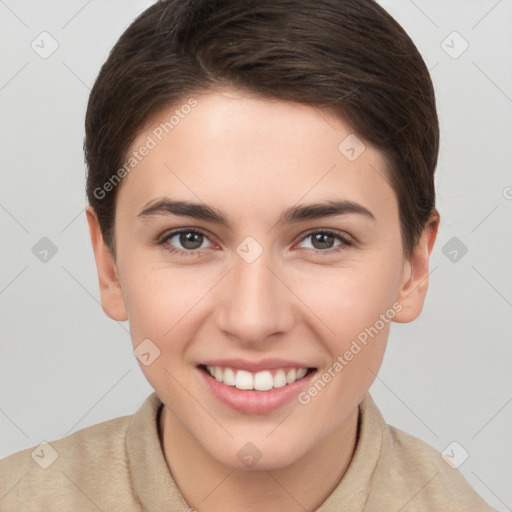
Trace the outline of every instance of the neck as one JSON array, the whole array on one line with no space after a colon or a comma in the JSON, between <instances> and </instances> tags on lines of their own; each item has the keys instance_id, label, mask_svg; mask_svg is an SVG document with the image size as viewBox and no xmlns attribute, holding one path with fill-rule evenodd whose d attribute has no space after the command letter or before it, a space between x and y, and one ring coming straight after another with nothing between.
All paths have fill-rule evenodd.
<instances>
[{"instance_id":1,"label":"neck","mask_svg":"<svg viewBox=\"0 0 512 512\"><path fill-rule=\"evenodd\" d=\"M175 482L188 505L198 512L227 512L243 510L247 512L265 510L269 512L314 510L322 504L340 482L348 467L357 443L358 423L358 408L351 412L344 423L332 434L291 465L275 470L246 470L234 469L224 465L210 456L197 442L176 418L163 406L160 422L161 440L165 457Z\"/></svg>"}]
</instances>

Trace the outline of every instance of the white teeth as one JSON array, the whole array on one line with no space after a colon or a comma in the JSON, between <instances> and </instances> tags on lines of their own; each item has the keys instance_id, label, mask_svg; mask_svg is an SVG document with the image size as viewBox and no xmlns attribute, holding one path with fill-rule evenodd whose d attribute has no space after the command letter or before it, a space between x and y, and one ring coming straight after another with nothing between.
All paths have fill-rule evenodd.
<instances>
[{"instance_id":1,"label":"white teeth","mask_svg":"<svg viewBox=\"0 0 512 512\"><path fill-rule=\"evenodd\" d=\"M223 382L227 385L231 386L235 386L236 380L235 374L233 370L230 368L226 368L224 371Z\"/></svg>"},{"instance_id":2,"label":"white teeth","mask_svg":"<svg viewBox=\"0 0 512 512\"><path fill-rule=\"evenodd\" d=\"M265 391L273 388L274 386L273 379L272 375L270 371L262 371L255 374L254 379L254 389L261 391Z\"/></svg>"},{"instance_id":3,"label":"white teeth","mask_svg":"<svg viewBox=\"0 0 512 512\"><path fill-rule=\"evenodd\" d=\"M277 388L282 387L286 385L286 376L284 370L280 369L280 371L279 369L274 377L274 387Z\"/></svg>"},{"instance_id":4,"label":"white teeth","mask_svg":"<svg viewBox=\"0 0 512 512\"><path fill-rule=\"evenodd\" d=\"M225 368L217 366L207 366L206 368L210 375L218 381L230 386L243 390L249 390L266 391L275 388L279 388L292 383L304 377L307 373L307 368L291 369L286 372L284 369L278 369L274 375L268 370L252 373L245 370L234 370L230 368Z\"/></svg>"},{"instance_id":5,"label":"white teeth","mask_svg":"<svg viewBox=\"0 0 512 512\"><path fill-rule=\"evenodd\" d=\"M286 380L287 384L293 383L296 379L296 370L294 369L290 369L292 370L289 370L286 376Z\"/></svg>"},{"instance_id":6,"label":"white teeth","mask_svg":"<svg viewBox=\"0 0 512 512\"><path fill-rule=\"evenodd\" d=\"M307 371L308 370L304 368L300 368L299 370L298 368L296 375L296 379L298 380L302 378L306 375Z\"/></svg>"},{"instance_id":7,"label":"white teeth","mask_svg":"<svg viewBox=\"0 0 512 512\"><path fill-rule=\"evenodd\" d=\"M238 389L247 390L253 390L253 380L254 382L253 376L251 373L244 370L240 370L236 372L235 385Z\"/></svg>"}]
</instances>

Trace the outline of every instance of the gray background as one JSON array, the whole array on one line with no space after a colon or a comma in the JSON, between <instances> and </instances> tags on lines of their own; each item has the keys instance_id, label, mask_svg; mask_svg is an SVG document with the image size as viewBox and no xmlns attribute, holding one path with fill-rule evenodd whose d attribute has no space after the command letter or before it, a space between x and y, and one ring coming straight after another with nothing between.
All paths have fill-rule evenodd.
<instances>
[{"instance_id":1,"label":"gray background","mask_svg":"<svg viewBox=\"0 0 512 512\"><path fill-rule=\"evenodd\" d=\"M152 2L139 0L0 1L0 33L2 52L0 75L1 178L0 199L1 252L0 281L1 332L0 355L0 456L62 437L81 428L122 415L132 414L151 391L132 353L128 325L109 320L100 309L96 271L85 218L85 171L82 152L83 122L89 90L110 48L132 19ZM443 221L432 259L430 292L422 316L412 324L393 326L384 364L371 390L387 421L442 450L456 440L456 458L466 450L470 456L459 468L472 485L497 510L511 510L512 414L511 340L512 314L510 217L512 206L512 0L444 1L381 0L382 5L404 26L423 54L436 86L443 142L437 171L438 205ZM51 49L52 40L41 32L47 31L59 46L53 54L42 59L40 53ZM58 252L40 253L49 244L40 238L49 237Z\"/></svg>"}]
</instances>

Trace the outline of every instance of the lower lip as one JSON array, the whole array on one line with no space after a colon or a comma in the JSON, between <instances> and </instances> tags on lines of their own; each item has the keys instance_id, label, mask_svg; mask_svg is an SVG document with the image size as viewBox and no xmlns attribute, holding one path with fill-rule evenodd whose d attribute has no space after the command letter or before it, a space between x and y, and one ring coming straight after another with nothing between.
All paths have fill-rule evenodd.
<instances>
[{"instance_id":1,"label":"lower lip","mask_svg":"<svg viewBox=\"0 0 512 512\"><path fill-rule=\"evenodd\" d=\"M294 399L302 391L309 385L316 371L311 372L301 379L279 388L274 388L268 391L246 390L241 390L235 387L226 385L218 381L205 371L200 368L198 369L211 393L218 399L226 405L235 410L248 414L264 414L280 408Z\"/></svg>"}]
</instances>

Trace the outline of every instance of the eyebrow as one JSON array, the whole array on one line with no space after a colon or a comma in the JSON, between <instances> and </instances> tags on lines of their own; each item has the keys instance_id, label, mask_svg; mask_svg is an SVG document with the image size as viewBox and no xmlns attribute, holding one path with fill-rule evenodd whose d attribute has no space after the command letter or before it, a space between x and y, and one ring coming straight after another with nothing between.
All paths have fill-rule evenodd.
<instances>
[{"instance_id":1,"label":"eyebrow","mask_svg":"<svg viewBox=\"0 0 512 512\"><path fill-rule=\"evenodd\" d=\"M357 214L368 218L375 221L375 217L370 210L355 202L344 200L332 200L324 202L292 206L281 213L278 223L286 225L301 221L351 214ZM169 215L184 216L211 222L216 224L223 225L230 228L231 224L228 217L220 210L201 203L194 203L186 201L178 201L164 198L146 206L138 215L139 218L146 219L157 216L164 216Z\"/></svg>"}]
</instances>

